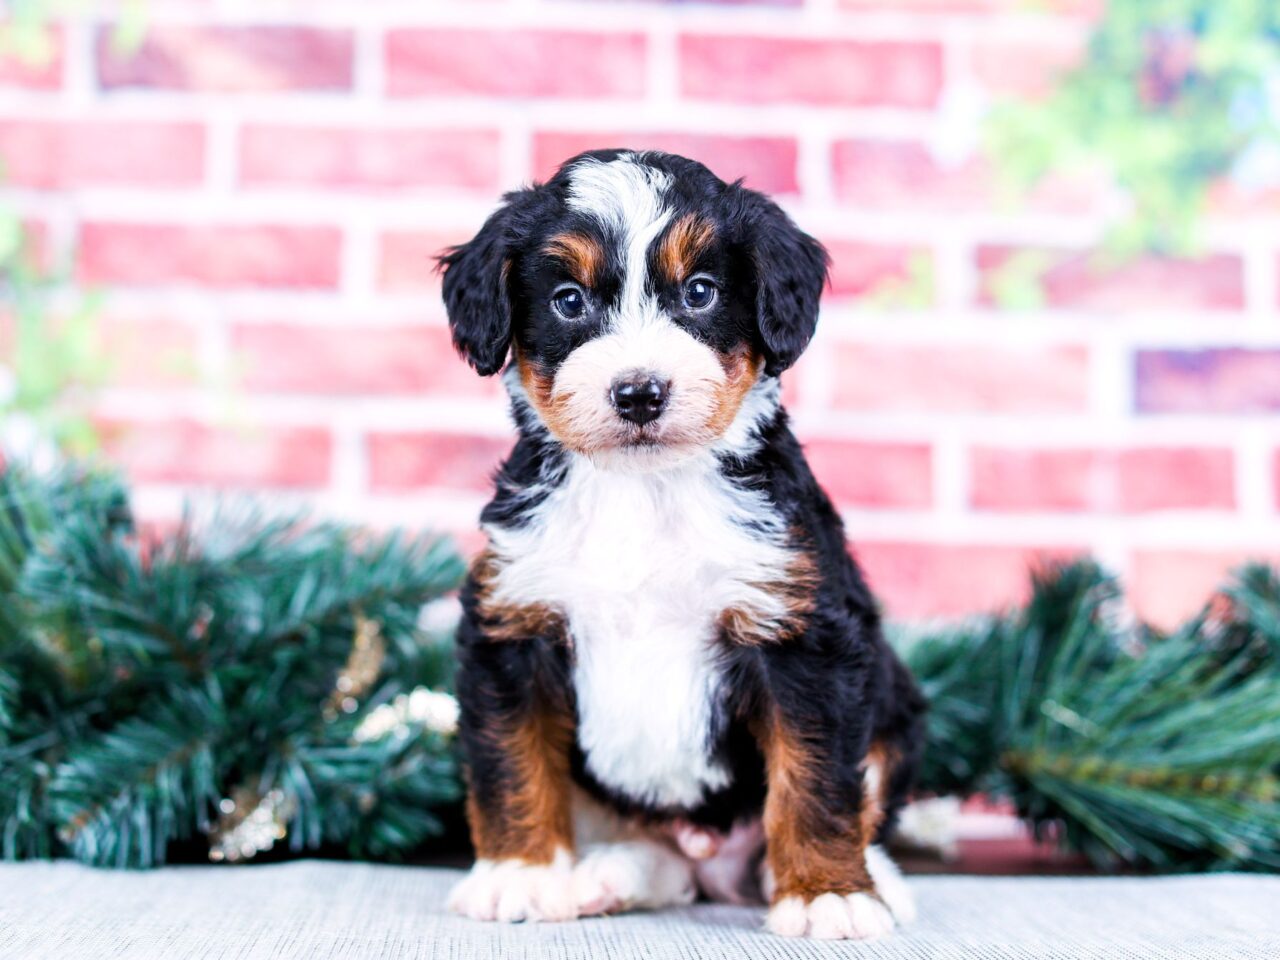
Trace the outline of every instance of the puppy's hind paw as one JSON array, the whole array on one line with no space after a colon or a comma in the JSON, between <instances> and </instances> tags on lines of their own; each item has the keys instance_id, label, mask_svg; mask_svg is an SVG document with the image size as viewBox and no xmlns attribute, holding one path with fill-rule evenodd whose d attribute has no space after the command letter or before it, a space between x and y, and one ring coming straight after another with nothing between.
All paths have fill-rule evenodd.
<instances>
[{"instance_id":1,"label":"puppy's hind paw","mask_svg":"<svg viewBox=\"0 0 1280 960\"><path fill-rule=\"evenodd\" d=\"M908 884L897 867L880 846L868 846L866 853L866 866L878 896L890 910L896 922L901 925L912 923L917 915L914 896Z\"/></svg>"},{"instance_id":2,"label":"puppy's hind paw","mask_svg":"<svg viewBox=\"0 0 1280 960\"><path fill-rule=\"evenodd\" d=\"M589 851L573 871L573 889L577 910L582 917L630 910L680 905L691 902L695 894L692 868L689 863L664 847L641 841L603 845Z\"/></svg>"},{"instance_id":3,"label":"puppy's hind paw","mask_svg":"<svg viewBox=\"0 0 1280 960\"><path fill-rule=\"evenodd\" d=\"M766 925L769 930L781 936L796 937L807 936L817 939L847 939L868 940L880 937L892 932L895 926L893 916L880 900L868 893L855 893L843 896L827 892L807 902L796 896L784 897L772 906L767 916Z\"/></svg>"}]
</instances>

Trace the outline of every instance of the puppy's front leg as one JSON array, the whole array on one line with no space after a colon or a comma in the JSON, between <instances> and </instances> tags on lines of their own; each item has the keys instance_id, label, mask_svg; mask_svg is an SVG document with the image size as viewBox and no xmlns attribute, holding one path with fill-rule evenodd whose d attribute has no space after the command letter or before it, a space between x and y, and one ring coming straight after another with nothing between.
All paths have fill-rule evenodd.
<instances>
[{"instance_id":1,"label":"puppy's front leg","mask_svg":"<svg viewBox=\"0 0 1280 960\"><path fill-rule=\"evenodd\" d=\"M775 933L786 936L808 936L827 939L871 939L892 931L895 919L878 896L865 856L879 822L878 804L864 781L864 765L842 754L840 730L805 710L805 716L776 705L763 729L763 746L767 764L768 788L764 819L768 864L774 886L766 926Z\"/></svg>"},{"instance_id":2,"label":"puppy's front leg","mask_svg":"<svg viewBox=\"0 0 1280 960\"><path fill-rule=\"evenodd\" d=\"M475 919L508 921L573 919L577 914L573 893L569 755L573 734L573 710L555 674L558 669L554 648L542 640L495 638L479 624L464 622L459 631L460 666L457 685L460 705L460 734L467 760L468 818L478 859L471 873L456 887L449 899L449 909Z\"/></svg>"}]
</instances>

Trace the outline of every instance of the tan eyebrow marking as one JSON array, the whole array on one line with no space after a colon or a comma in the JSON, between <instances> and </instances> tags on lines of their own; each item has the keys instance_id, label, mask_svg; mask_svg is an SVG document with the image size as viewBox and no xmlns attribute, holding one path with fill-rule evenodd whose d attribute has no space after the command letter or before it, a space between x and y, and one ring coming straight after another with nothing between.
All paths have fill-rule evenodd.
<instances>
[{"instance_id":1,"label":"tan eyebrow marking","mask_svg":"<svg viewBox=\"0 0 1280 960\"><path fill-rule=\"evenodd\" d=\"M543 248L543 253L563 261L572 276L585 287L591 287L595 285L602 269L604 258L604 252L600 244L594 237L584 233L570 232L557 235L549 239Z\"/></svg>"},{"instance_id":2,"label":"tan eyebrow marking","mask_svg":"<svg viewBox=\"0 0 1280 960\"><path fill-rule=\"evenodd\" d=\"M661 242L658 253L659 269L671 283L680 284L692 273L698 259L710 245L715 235L715 224L701 215L690 213L677 220L668 231Z\"/></svg>"}]
</instances>

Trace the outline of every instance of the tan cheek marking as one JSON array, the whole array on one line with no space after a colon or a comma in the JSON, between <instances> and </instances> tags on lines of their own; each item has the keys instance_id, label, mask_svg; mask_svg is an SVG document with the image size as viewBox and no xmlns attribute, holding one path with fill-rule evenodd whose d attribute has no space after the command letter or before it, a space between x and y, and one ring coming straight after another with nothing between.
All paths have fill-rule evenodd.
<instances>
[{"instance_id":1,"label":"tan cheek marking","mask_svg":"<svg viewBox=\"0 0 1280 960\"><path fill-rule=\"evenodd\" d=\"M677 220L670 228L661 242L658 253L658 266L664 277L672 284L681 284L693 271L700 256L708 249L715 237L715 224L703 217L691 213Z\"/></svg>"},{"instance_id":2,"label":"tan cheek marking","mask_svg":"<svg viewBox=\"0 0 1280 960\"><path fill-rule=\"evenodd\" d=\"M757 383L762 365L761 360L748 350L717 355L726 375L723 383L717 386L713 412L707 428L717 437L722 436L732 423L748 393Z\"/></svg>"},{"instance_id":3,"label":"tan cheek marking","mask_svg":"<svg viewBox=\"0 0 1280 960\"><path fill-rule=\"evenodd\" d=\"M574 449L580 448L573 441L573 431L567 409L568 405L565 398L552 396L557 381L538 369L538 365L517 354L516 364L520 370L520 383L525 387L525 393L538 415L550 431L563 443Z\"/></svg>"},{"instance_id":4,"label":"tan cheek marking","mask_svg":"<svg viewBox=\"0 0 1280 960\"><path fill-rule=\"evenodd\" d=\"M536 864L550 863L559 849L572 850L573 840L570 793L569 754L574 732L574 721L566 712L540 708L519 718L496 718L488 734L513 763L513 781L505 785L498 800L489 807L482 807L473 792L468 793L467 814L478 857L497 860L513 858Z\"/></svg>"},{"instance_id":5,"label":"tan cheek marking","mask_svg":"<svg viewBox=\"0 0 1280 960\"><path fill-rule=\"evenodd\" d=\"M553 237L544 245L543 252L562 261L572 277L585 287L591 287L596 284L603 266L604 252L597 240L589 235L580 233L564 233Z\"/></svg>"},{"instance_id":6,"label":"tan cheek marking","mask_svg":"<svg viewBox=\"0 0 1280 960\"><path fill-rule=\"evenodd\" d=\"M865 831L862 817L839 817L825 810L816 798L817 783L816 764L811 750L776 712L762 738L768 776L768 789L764 817L768 859L776 881L775 902L787 896L799 896L807 900L827 892L843 894L873 889L865 867L864 851L871 838Z\"/></svg>"}]
</instances>

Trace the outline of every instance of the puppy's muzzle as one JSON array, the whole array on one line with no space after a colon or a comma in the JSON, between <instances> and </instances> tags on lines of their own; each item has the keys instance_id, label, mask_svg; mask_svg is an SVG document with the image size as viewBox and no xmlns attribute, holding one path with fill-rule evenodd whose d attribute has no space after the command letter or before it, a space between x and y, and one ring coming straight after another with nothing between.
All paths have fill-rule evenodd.
<instances>
[{"instance_id":1,"label":"puppy's muzzle","mask_svg":"<svg viewBox=\"0 0 1280 960\"><path fill-rule=\"evenodd\" d=\"M614 381L610 390L610 401L619 417L638 426L642 426L658 419L667 405L670 390L669 382L647 374L642 373L625 376Z\"/></svg>"}]
</instances>

